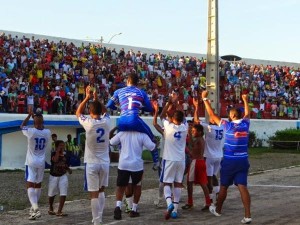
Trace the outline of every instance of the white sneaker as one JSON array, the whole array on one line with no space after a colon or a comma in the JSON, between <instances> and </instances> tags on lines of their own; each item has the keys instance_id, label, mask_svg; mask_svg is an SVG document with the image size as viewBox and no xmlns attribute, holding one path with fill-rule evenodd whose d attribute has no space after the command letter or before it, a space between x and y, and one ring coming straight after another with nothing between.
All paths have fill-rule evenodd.
<instances>
[{"instance_id":1,"label":"white sneaker","mask_svg":"<svg viewBox=\"0 0 300 225\"><path fill-rule=\"evenodd\" d=\"M250 224L252 222L252 218L250 218L244 217L241 221L241 223L246 224Z\"/></svg>"},{"instance_id":2,"label":"white sneaker","mask_svg":"<svg viewBox=\"0 0 300 225\"><path fill-rule=\"evenodd\" d=\"M38 210L33 211L29 217L28 219L31 220L35 220L36 218L40 218L41 216L41 214L39 210L37 209Z\"/></svg>"},{"instance_id":3,"label":"white sneaker","mask_svg":"<svg viewBox=\"0 0 300 225\"><path fill-rule=\"evenodd\" d=\"M222 214L217 213L216 210L216 206L212 205L209 207L209 211L214 215L218 217L222 216L220 215Z\"/></svg>"}]
</instances>

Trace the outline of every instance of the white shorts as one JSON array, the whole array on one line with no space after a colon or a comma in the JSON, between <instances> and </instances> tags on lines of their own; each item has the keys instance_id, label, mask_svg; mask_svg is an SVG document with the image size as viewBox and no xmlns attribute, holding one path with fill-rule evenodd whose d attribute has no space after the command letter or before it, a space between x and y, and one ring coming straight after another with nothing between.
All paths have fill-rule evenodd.
<instances>
[{"instance_id":1,"label":"white shorts","mask_svg":"<svg viewBox=\"0 0 300 225\"><path fill-rule=\"evenodd\" d=\"M57 177L50 175L49 176L48 193L49 198L50 197L52 197L58 194L60 194L60 196L67 196L68 184L68 176L65 174L59 177Z\"/></svg>"},{"instance_id":2,"label":"white shorts","mask_svg":"<svg viewBox=\"0 0 300 225\"><path fill-rule=\"evenodd\" d=\"M39 168L26 165L25 170L25 178L27 182L37 183L41 183L43 181L44 173L44 169L45 171L44 167Z\"/></svg>"},{"instance_id":3,"label":"white shorts","mask_svg":"<svg viewBox=\"0 0 300 225\"><path fill-rule=\"evenodd\" d=\"M177 161L163 160L162 163L162 170L161 174L160 181L164 183L172 183L176 182L178 183L182 183L185 169L185 161Z\"/></svg>"},{"instance_id":4,"label":"white shorts","mask_svg":"<svg viewBox=\"0 0 300 225\"><path fill-rule=\"evenodd\" d=\"M216 177L219 173L220 169L220 165L222 158L206 158L206 170L207 176L211 176L216 175Z\"/></svg>"},{"instance_id":5,"label":"white shorts","mask_svg":"<svg viewBox=\"0 0 300 225\"><path fill-rule=\"evenodd\" d=\"M103 164L89 164L87 163L85 167L85 189L90 192L97 191L102 187L106 187L108 186L109 170L109 163Z\"/></svg>"}]
</instances>

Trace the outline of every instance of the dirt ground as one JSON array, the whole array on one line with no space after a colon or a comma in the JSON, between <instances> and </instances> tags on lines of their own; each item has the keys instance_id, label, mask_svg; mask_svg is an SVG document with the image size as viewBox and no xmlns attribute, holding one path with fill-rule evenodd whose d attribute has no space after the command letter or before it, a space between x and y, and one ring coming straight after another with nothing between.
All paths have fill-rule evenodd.
<instances>
[{"instance_id":1,"label":"dirt ground","mask_svg":"<svg viewBox=\"0 0 300 225\"><path fill-rule=\"evenodd\" d=\"M0 171L0 211L3 205L3 209L0 214L12 210L22 210L29 207L29 203L25 186L24 171ZM296 165L300 165L300 154L282 153L265 153L263 154L255 154L254 156L250 156L250 173L256 174L262 171L278 168L282 168ZM84 173L83 169L76 169L69 177L69 188L67 200L69 201L83 199L88 199L88 194L83 191L83 185ZM157 172L151 170L152 163L145 163L145 170L143 182L143 190L157 188L158 184L158 177ZM109 186L106 191L106 195L113 195L115 190L116 174L117 170L116 166L112 166L110 172ZM40 201L40 205L43 206L48 204L47 189L49 173L46 171L44 178L42 193Z\"/></svg>"}]
</instances>

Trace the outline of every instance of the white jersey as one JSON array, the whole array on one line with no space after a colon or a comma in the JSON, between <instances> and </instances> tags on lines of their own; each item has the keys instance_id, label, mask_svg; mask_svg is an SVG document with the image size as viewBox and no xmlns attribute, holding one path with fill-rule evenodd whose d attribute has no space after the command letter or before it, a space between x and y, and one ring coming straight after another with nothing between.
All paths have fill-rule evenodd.
<instances>
[{"instance_id":1,"label":"white jersey","mask_svg":"<svg viewBox=\"0 0 300 225\"><path fill-rule=\"evenodd\" d=\"M79 119L79 123L82 125L86 132L85 152L84 155L84 163L108 163L110 162L109 157L109 142L110 120L110 116L106 115L98 120L89 118L83 115L80 115Z\"/></svg>"},{"instance_id":2,"label":"white jersey","mask_svg":"<svg viewBox=\"0 0 300 225\"><path fill-rule=\"evenodd\" d=\"M139 132L133 131L127 131L125 132L121 131L123 132L118 132L110 141L111 146L112 145L116 145L121 144L121 148L119 160L118 169L122 170L133 171L139 171L143 170L143 166L142 153L144 149L147 149L151 151L155 149L155 145L151 140L147 134Z\"/></svg>"},{"instance_id":3,"label":"white jersey","mask_svg":"<svg viewBox=\"0 0 300 225\"><path fill-rule=\"evenodd\" d=\"M164 132L164 136L165 140L164 147L163 158L164 160L179 161L184 161L185 159L185 155L186 139L188 131L188 123L185 122L179 125L175 125L174 123L171 123L167 120L163 120Z\"/></svg>"},{"instance_id":4,"label":"white jersey","mask_svg":"<svg viewBox=\"0 0 300 225\"><path fill-rule=\"evenodd\" d=\"M40 130L35 128L29 128L25 126L22 129L23 134L27 137L28 141L27 151L25 165L38 168L41 168L45 166L45 157L47 149L47 148L51 146L49 145L51 138L51 131L48 129L44 129Z\"/></svg>"},{"instance_id":5,"label":"white jersey","mask_svg":"<svg viewBox=\"0 0 300 225\"><path fill-rule=\"evenodd\" d=\"M222 158L223 156L224 135L224 131L223 126L212 125L206 124L208 123L201 122L201 124L204 128L205 136L205 142L204 157L209 158Z\"/></svg>"}]
</instances>

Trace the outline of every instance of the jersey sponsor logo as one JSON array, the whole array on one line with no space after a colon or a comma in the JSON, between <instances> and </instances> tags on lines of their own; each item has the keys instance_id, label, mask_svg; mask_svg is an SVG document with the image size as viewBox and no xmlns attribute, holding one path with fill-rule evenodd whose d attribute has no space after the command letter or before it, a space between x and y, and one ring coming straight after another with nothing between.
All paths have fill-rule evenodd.
<instances>
[{"instance_id":1,"label":"jersey sponsor logo","mask_svg":"<svg viewBox=\"0 0 300 225\"><path fill-rule=\"evenodd\" d=\"M235 138L243 137L247 137L248 136L248 132L244 131L245 132L235 132L234 135Z\"/></svg>"}]
</instances>

